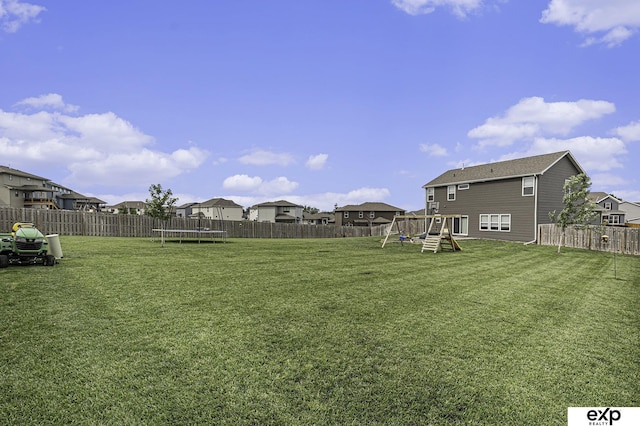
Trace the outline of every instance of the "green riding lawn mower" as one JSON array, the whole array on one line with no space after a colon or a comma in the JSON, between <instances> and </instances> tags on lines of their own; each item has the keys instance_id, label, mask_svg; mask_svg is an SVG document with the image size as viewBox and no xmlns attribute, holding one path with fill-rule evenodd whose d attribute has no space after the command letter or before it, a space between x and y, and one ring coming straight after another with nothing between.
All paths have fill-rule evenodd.
<instances>
[{"instance_id":1,"label":"green riding lawn mower","mask_svg":"<svg viewBox=\"0 0 640 426\"><path fill-rule=\"evenodd\" d=\"M31 223L18 222L13 225L11 233L0 233L0 268L5 268L13 264L25 265L40 264L47 266L53 266L57 263L55 255L49 253L49 243L43 234Z\"/></svg>"}]
</instances>

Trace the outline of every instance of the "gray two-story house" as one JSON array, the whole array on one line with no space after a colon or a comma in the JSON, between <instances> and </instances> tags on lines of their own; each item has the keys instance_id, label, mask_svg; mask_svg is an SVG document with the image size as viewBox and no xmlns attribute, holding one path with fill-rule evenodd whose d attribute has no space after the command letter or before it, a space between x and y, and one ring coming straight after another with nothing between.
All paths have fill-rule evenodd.
<instances>
[{"instance_id":1,"label":"gray two-story house","mask_svg":"<svg viewBox=\"0 0 640 426\"><path fill-rule=\"evenodd\" d=\"M555 211L559 213L563 208L564 184L570 177L585 172L569 151L553 153L449 170L423 186L426 192L426 214L461 215L453 219L452 231L453 235L512 241L531 242L536 240L538 225L552 222L549 213Z\"/></svg>"},{"instance_id":2,"label":"gray two-story house","mask_svg":"<svg viewBox=\"0 0 640 426\"><path fill-rule=\"evenodd\" d=\"M382 202L367 202L357 205L348 205L335 209L335 224L339 226L363 226L384 225L392 222L394 216L405 215L405 210Z\"/></svg>"},{"instance_id":3,"label":"gray two-story house","mask_svg":"<svg viewBox=\"0 0 640 426\"><path fill-rule=\"evenodd\" d=\"M284 223L293 223L298 224L302 223L304 207L300 205L284 200L278 200L280 201L266 202L255 205L249 209L249 220L261 222Z\"/></svg>"},{"instance_id":4,"label":"gray two-story house","mask_svg":"<svg viewBox=\"0 0 640 426\"><path fill-rule=\"evenodd\" d=\"M588 197L595 205L595 212L599 215L596 219L596 223L607 225L625 225L625 211L620 209L620 204L623 202L612 195L602 192L591 192Z\"/></svg>"}]
</instances>

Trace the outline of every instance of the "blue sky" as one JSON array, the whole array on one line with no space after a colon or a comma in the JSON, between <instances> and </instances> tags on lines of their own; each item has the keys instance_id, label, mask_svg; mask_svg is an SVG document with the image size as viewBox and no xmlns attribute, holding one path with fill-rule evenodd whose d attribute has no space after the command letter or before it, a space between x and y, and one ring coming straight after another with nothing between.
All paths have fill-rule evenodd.
<instances>
[{"instance_id":1,"label":"blue sky","mask_svg":"<svg viewBox=\"0 0 640 426\"><path fill-rule=\"evenodd\" d=\"M0 164L33 173L113 204L126 200L144 200L152 183L171 189L181 203L225 197L245 206L282 199L323 209L369 201L381 201L408 210L424 208L424 184L448 169L569 149L592 178L592 191L605 191L629 201L640 201L640 2L633 0L192 0L183 2L133 1L88 2L84 0L40 1L0 0Z\"/></svg>"}]
</instances>

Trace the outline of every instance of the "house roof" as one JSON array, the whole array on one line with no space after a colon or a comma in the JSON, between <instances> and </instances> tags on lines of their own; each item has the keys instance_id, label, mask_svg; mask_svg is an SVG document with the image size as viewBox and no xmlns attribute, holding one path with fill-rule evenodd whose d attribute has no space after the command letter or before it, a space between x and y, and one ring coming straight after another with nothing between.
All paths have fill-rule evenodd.
<instances>
[{"instance_id":1,"label":"house roof","mask_svg":"<svg viewBox=\"0 0 640 426\"><path fill-rule=\"evenodd\" d=\"M423 188L449 185L452 184L469 183L504 179L536 175L541 175L563 158L567 157L581 173L585 172L573 157L569 151L563 151L554 153L534 156L467 167L449 170L424 185Z\"/></svg>"},{"instance_id":2,"label":"house roof","mask_svg":"<svg viewBox=\"0 0 640 426\"><path fill-rule=\"evenodd\" d=\"M61 195L60 199L61 198L75 200L81 200L89 203L100 204L105 204L105 201L99 199L95 197L89 197L74 191L69 192L71 193Z\"/></svg>"},{"instance_id":3,"label":"house roof","mask_svg":"<svg viewBox=\"0 0 640 426\"><path fill-rule=\"evenodd\" d=\"M303 206L289 202L285 200L281 200L277 201L271 202L266 202L255 205L254 208L257 207L303 207Z\"/></svg>"},{"instance_id":4,"label":"house roof","mask_svg":"<svg viewBox=\"0 0 640 426\"><path fill-rule=\"evenodd\" d=\"M0 166L0 174L10 174L16 176L34 179L40 180L49 181L49 179L32 174L24 172L19 170L4 166Z\"/></svg>"},{"instance_id":5,"label":"house roof","mask_svg":"<svg viewBox=\"0 0 640 426\"><path fill-rule=\"evenodd\" d=\"M119 209L122 208L130 208L145 209L146 207L146 203L141 201L124 201L117 204L107 207Z\"/></svg>"},{"instance_id":6,"label":"house roof","mask_svg":"<svg viewBox=\"0 0 640 426\"><path fill-rule=\"evenodd\" d=\"M201 203L194 204L195 206L200 207L238 207L242 208L243 207L233 201L222 198L213 198L209 200Z\"/></svg>"},{"instance_id":7,"label":"house roof","mask_svg":"<svg viewBox=\"0 0 640 426\"><path fill-rule=\"evenodd\" d=\"M189 202L191 203L186 203L176 207L178 209L186 209L194 205L200 204L195 202Z\"/></svg>"},{"instance_id":8,"label":"house roof","mask_svg":"<svg viewBox=\"0 0 640 426\"><path fill-rule=\"evenodd\" d=\"M366 202L359 205L347 205L336 209L335 211L390 211L394 212L399 211L404 211L404 209L380 202Z\"/></svg>"},{"instance_id":9,"label":"house roof","mask_svg":"<svg viewBox=\"0 0 640 426\"><path fill-rule=\"evenodd\" d=\"M312 214L312 213L303 212L303 218L309 220L318 220L326 218L331 219L335 216L331 213L326 212L322 213L316 213Z\"/></svg>"},{"instance_id":10,"label":"house roof","mask_svg":"<svg viewBox=\"0 0 640 426\"><path fill-rule=\"evenodd\" d=\"M622 201L618 199L610 194L603 192L590 192L587 197L587 198L595 203L599 203L608 198L610 198L615 201L617 202L621 202Z\"/></svg>"}]
</instances>

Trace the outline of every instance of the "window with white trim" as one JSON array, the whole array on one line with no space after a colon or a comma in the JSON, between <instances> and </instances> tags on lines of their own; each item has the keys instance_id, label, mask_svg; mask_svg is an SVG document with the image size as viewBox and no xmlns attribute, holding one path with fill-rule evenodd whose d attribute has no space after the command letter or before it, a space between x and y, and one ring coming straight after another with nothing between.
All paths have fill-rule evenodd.
<instances>
[{"instance_id":1,"label":"window with white trim","mask_svg":"<svg viewBox=\"0 0 640 426\"><path fill-rule=\"evenodd\" d=\"M610 202L605 202L604 205L604 209L607 210L611 210L612 208L612 203Z\"/></svg>"},{"instance_id":2,"label":"window with white trim","mask_svg":"<svg viewBox=\"0 0 640 426\"><path fill-rule=\"evenodd\" d=\"M469 184L467 183L463 184L459 184L457 187L458 190L468 190L469 188Z\"/></svg>"},{"instance_id":3,"label":"window with white trim","mask_svg":"<svg viewBox=\"0 0 640 426\"><path fill-rule=\"evenodd\" d=\"M456 186L454 185L449 185L447 188L447 200L450 201L455 201L456 199Z\"/></svg>"},{"instance_id":4,"label":"window with white trim","mask_svg":"<svg viewBox=\"0 0 640 426\"><path fill-rule=\"evenodd\" d=\"M480 230L489 230L489 215L485 214L481 214L480 217Z\"/></svg>"},{"instance_id":5,"label":"window with white trim","mask_svg":"<svg viewBox=\"0 0 640 426\"><path fill-rule=\"evenodd\" d=\"M529 176L527 177L523 177L522 180L522 196L533 196L534 194L534 190L535 180L533 176Z\"/></svg>"},{"instance_id":6,"label":"window with white trim","mask_svg":"<svg viewBox=\"0 0 640 426\"><path fill-rule=\"evenodd\" d=\"M343 217L345 218L349 218L349 213L348 211L344 211L343 213Z\"/></svg>"},{"instance_id":7,"label":"window with white trim","mask_svg":"<svg viewBox=\"0 0 640 426\"><path fill-rule=\"evenodd\" d=\"M511 224L511 214L480 214L479 227L480 231L491 231L506 232L510 232Z\"/></svg>"},{"instance_id":8,"label":"window with white trim","mask_svg":"<svg viewBox=\"0 0 640 426\"><path fill-rule=\"evenodd\" d=\"M375 219L375 212L373 211L372 210L369 214L369 218L371 219Z\"/></svg>"},{"instance_id":9,"label":"window with white trim","mask_svg":"<svg viewBox=\"0 0 640 426\"><path fill-rule=\"evenodd\" d=\"M619 225L620 223L620 216L618 215L603 215L602 218L602 224L609 225Z\"/></svg>"},{"instance_id":10,"label":"window with white trim","mask_svg":"<svg viewBox=\"0 0 640 426\"><path fill-rule=\"evenodd\" d=\"M358 216L361 220L364 216L364 212L363 211L359 211Z\"/></svg>"},{"instance_id":11,"label":"window with white trim","mask_svg":"<svg viewBox=\"0 0 640 426\"><path fill-rule=\"evenodd\" d=\"M427 188L426 191L427 202L433 202L435 198L435 193L434 188Z\"/></svg>"}]
</instances>

